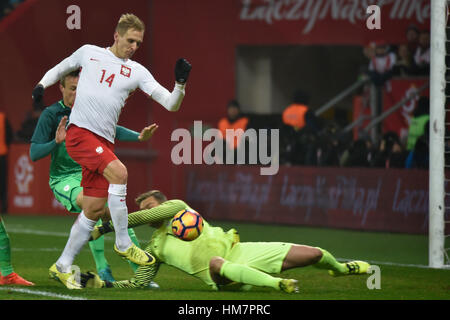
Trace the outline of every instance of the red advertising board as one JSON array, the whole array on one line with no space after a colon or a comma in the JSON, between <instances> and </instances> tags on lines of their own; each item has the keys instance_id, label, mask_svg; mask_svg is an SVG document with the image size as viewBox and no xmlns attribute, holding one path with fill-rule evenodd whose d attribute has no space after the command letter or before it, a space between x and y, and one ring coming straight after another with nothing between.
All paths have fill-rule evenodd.
<instances>
[{"instance_id":1,"label":"red advertising board","mask_svg":"<svg viewBox=\"0 0 450 320\"><path fill-rule=\"evenodd\" d=\"M55 198L49 186L49 178L50 156L48 156L35 162L31 161L29 154L30 144L11 144L8 161L8 213L15 215L65 215L70 214ZM133 200L137 195L151 189L150 177L151 165L154 156L149 151L140 153L135 149L116 148L117 154L126 166L128 170L129 178L131 182L128 186L128 190L127 205L130 212L139 209Z\"/></svg>"},{"instance_id":2,"label":"red advertising board","mask_svg":"<svg viewBox=\"0 0 450 320\"><path fill-rule=\"evenodd\" d=\"M407 101L403 106L386 118L383 122L383 132L392 131L396 132L402 140L406 139L408 135L409 125L415 109L416 109L419 96L429 96L429 90L425 89L420 95ZM410 96L416 92L416 90L423 86L429 80L424 78L411 79L394 79L389 82L389 86L383 90L383 111L388 110L403 99Z\"/></svg>"},{"instance_id":3,"label":"red advertising board","mask_svg":"<svg viewBox=\"0 0 450 320\"><path fill-rule=\"evenodd\" d=\"M48 185L48 170L50 162L50 158L48 157L33 163L29 156L29 144L13 144L10 148L9 156L8 185L8 210L10 214L40 215L41 214L51 215L68 214L63 206L56 201Z\"/></svg>"},{"instance_id":4,"label":"red advertising board","mask_svg":"<svg viewBox=\"0 0 450 320\"><path fill-rule=\"evenodd\" d=\"M186 201L208 219L246 221L260 223L285 224L365 230L399 232L424 234L428 232L428 170L384 169L354 169L311 167L281 167L276 175L270 176L260 175L259 167L245 166L217 166L192 166L186 170Z\"/></svg>"}]
</instances>

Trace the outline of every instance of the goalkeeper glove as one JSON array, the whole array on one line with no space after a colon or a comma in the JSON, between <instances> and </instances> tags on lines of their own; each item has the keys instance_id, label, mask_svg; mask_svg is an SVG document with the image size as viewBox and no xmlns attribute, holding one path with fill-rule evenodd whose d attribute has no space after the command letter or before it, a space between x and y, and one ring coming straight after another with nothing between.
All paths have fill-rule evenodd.
<instances>
[{"instance_id":1,"label":"goalkeeper glove","mask_svg":"<svg viewBox=\"0 0 450 320\"><path fill-rule=\"evenodd\" d=\"M81 273L80 275L81 281L80 281L83 288L109 288L113 287L112 283L108 281L104 281L96 274L89 271L86 273Z\"/></svg>"},{"instance_id":2,"label":"goalkeeper glove","mask_svg":"<svg viewBox=\"0 0 450 320\"><path fill-rule=\"evenodd\" d=\"M99 226L95 226L93 230L91 232L91 236L89 239L89 241L96 240L102 236L103 235L110 232L114 231L114 229L111 221L108 222Z\"/></svg>"},{"instance_id":3,"label":"goalkeeper glove","mask_svg":"<svg viewBox=\"0 0 450 320\"><path fill-rule=\"evenodd\" d=\"M185 59L183 58L179 58L181 59L178 59L175 65L175 76L176 82L183 84L186 83L187 80L189 76L190 71L192 67L190 63Z\"/></svg>"}]
</instances>

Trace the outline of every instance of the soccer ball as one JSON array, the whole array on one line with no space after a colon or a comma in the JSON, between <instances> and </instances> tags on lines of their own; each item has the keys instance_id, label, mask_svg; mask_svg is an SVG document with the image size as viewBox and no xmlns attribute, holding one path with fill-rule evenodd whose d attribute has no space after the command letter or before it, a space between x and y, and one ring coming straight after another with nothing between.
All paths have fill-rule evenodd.
<instances>
[{"instance_id":1,"label":"soccer ball","mask_svg":"<svg viewBox=\"0 0 450 320\"><path fill-rule=\"evenodd\" d=\"M181 210L173 217L172 222L172 233L177 237L183 240L187 241L191 241L197 238L201 234L203 227L203 219L200 214L194 211L188 210Z\"/></svg>"}]
</instances>

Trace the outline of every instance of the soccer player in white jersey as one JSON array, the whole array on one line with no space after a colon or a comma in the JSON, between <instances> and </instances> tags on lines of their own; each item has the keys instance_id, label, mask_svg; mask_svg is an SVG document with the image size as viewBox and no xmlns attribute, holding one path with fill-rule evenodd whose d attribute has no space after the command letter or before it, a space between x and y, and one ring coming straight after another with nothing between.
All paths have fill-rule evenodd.
<instances>
[{"instance_id":1,"label":"soccer player in white jersey","mask_svg":"<svg viewBox=\"0 0 450 320\"><path fill-rule=\"evenodd\" d=\"M70 117L66 137L66 146L69 156L82 166L83 209L71 230L69 238L62 254L55 264L50 267L49 272L51 277L60 281L69 289L81 289L79 282L72 274L72 264L76 256L88 240L88 239L107 202L116 232L114 250L121 256L139 265L152 265L155 261L154 257L133 244L128 234L128 211L126 203L127 169L114 153L114 141L117 122L122 109L128 96L138 88L169 111L178 111L185 94L185 84L192 66L184 59L178 59L175 65L175 87L171 93L156 81L148 70L140 64L130 59L143 42L145 26L139 18L132 14L123 14L120 18L114 34L114 43L111 47L103 48L92 45L85 45L47 72L35 88L32 95L35 102L42 101L44 90L58 81L64 73L81 68L80 78L77 89L77 95Z\"/></svg>"}]
</instances>

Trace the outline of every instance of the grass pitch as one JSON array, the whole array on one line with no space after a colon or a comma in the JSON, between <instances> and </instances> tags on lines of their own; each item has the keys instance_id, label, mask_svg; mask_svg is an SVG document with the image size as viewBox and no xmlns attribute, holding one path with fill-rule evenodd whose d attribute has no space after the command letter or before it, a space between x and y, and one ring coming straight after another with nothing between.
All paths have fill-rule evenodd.
<instances>
[{"instance_id":1,"label":"grass pitch","mask_svg":"<svg viewBox=\"0 0 450 320\"><path fill-rule=\"evenodd\" d=\"M169 266L163 265L155 280L160 286L160 290L140 289L99 289L69 290L54 280L48 278L48 268L56 261L63 249L75 216L59 217L26 217L4 215L3 219L11 240L13 265L16 272L37 285L33 287L0 287L0 300L72 300L76 299L101 300L289 300L450 300L450 270L427 269L428 259L428 236L382 233L302 227L264 225L211 221L211 224L227 229L234 227L239 231L242 241L283 241L322 247L330 252L340 260L358 259L367 261L380 267L381 274L380 289L368 289L367 284L370 275L353 276L334 278L329 276L326 271L310 267L294 269L282 273L283 277L299 279L301 293L288 295L269 288L256 287L246 292L213 292L199 280ZM110 234L105 236L105 252L116 280L129 279L132 275L132 270L127 263L112 251L114 236ZM79 254L75 262L83 271L95 271L95 265L88 246ZM143 246L150 239L153 229L146 226L135 228L136 233Z\"/></svg>"}]
</instances>

